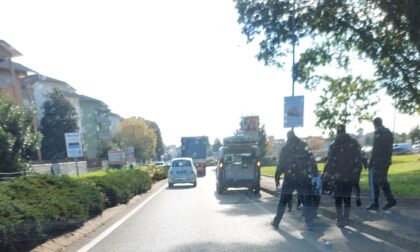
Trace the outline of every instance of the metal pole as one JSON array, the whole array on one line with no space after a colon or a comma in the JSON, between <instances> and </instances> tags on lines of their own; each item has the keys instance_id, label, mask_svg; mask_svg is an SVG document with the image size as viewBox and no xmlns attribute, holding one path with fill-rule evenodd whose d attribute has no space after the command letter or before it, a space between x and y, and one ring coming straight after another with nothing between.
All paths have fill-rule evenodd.
<instances>
[{"instance_id":1,"label":"metal pole","mask_svg":"<svg viewBox=\"0 0 420 252\"><path fill-rule=\"evenodd\" d=\"M296 70L295 57L295 53L296 35L295 36L296 26L295 17L296 11L295 7L296 3L296 0L294 0L293 3L292 22L292 47L293 45L292 54L292 96L294 96L294 89L296 77Z\"/></svg>"},{"instance_id":2,"label":"metal pole","mask_svg":"<svg viewBox=\"0 0 420 252\"><path fill-rule=\"evenodd\" d=\"M76 164L76 168L77 176L79 176L79 173L78 160L76 156L75 160Z\"/></svg>"},{"instance_id":3,"label":"metal pole","mask_svg":"<svg viewBox=\"0 0 420 252\"><path fill-rule=\"evenodd\" d=\"M393 132L392 132L394 136L395 132L395 128L396 116L396 107L394 104L394 111L393 126Z\"/></svg>"}]
</instances>

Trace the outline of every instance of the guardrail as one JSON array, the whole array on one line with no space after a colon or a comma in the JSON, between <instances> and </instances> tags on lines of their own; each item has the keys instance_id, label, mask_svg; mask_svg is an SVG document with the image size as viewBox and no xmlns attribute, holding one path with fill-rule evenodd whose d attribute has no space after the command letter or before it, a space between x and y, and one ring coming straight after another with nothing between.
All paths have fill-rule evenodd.
<instances>
[{"instance_id":1,"label":"guardrail","mask_svg":"<svg viewBox=\"0 0 420 252\"><path fill-rule=\"evenodd\" d=\"M36 175L36 173L32 171L21 171L17 172L9 172L11 173L0 172L0 180L7 180L20 177L28 176L32 176Z\"/></svg>"}]
</instances>

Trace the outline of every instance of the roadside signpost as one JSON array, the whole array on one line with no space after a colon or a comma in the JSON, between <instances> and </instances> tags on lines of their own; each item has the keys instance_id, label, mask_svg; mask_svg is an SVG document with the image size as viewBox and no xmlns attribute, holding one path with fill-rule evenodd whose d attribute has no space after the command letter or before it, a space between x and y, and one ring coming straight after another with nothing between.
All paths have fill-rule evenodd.
<instances>
[{"instance_id":1,"label":"roadside signpost","mask_svg":"<svg viewBox=\"0 0 420 252\"><path fill-rule=\"evenodd\" d=\"M304 96L290 96L288 97L284 97L284 128L288 128L303 127L304 109Z\"/></svg>"},{"instance_id":2,"label":"roadside signpost","mask_svg":"<svg viewBox=\"0 0 420 252\"><path fill-rule=\"evenodd\" d=\"M82 157L83 157L83 151L81 138L81 134L78 132L73 132L71 133L65 133L65 140L67 155L68 158L75 158L77 176L79 176L79 173L78 162L77 158Z\"/></svg>"}]
</instances>

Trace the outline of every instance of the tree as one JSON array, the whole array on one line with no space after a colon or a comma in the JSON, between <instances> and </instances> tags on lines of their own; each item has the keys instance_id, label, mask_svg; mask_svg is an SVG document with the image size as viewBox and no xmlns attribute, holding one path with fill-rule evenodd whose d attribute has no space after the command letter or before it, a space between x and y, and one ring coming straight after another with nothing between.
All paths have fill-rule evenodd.
<instances>
[{"instance_id":1,"label":"tree","mask_svg":"<svg viewBox=\"0 0 420 252\"><path fill-rule=\"evenodd\" d=\"M409 138L413 144L417 142L420 142L420 128L418 124L417 126L410 131L408 135Z\"/></svg>"},{"instance_id":2,"label":"tree","mask_svg":"<svg viewBox=\"0 0 420 252\"><path fill-rule=\"evenodd\" d=\"M135 157L140 160L149 159L155 156L156 144L157 141L155 132L148 126L144 119L140 118L133 117L125 119L119 124L118 129L114 137L120 148L124 149L128 147L134 147L135 153Z\"/></svg>"},{"instance_id":3,"label":"tree","mask_svg":"<svg viewBox=\"0 0 420 252\"><path fill-rule=\"evenodd\" d=\"M43 104L44 114L43 118L41 120L41 125L40 130L43 135L41 152L44 160L57 160L66 158L65 133L74 132L78 132L77 117L75 109L67 99L65 98L63 93L59 89L54 89L53 92L47 95L47 101Z\"/></svg>"},{"instance_id":4,"label":"tree","mask_svg":"<svg viewBox=\"0 0 420 252\"><path fill-rule=\"evenodd\" d=\"M108 157L108 151L116 148L117 147L115 143L114 143L112 139L104 139L100 141L97 146L97 157L99 158L103 158L107 159Z\"/></svg>"},{"instance_id":5,"label":"tree","mask_svg":"<svg viewBox=\"0 0 420 252\"><path fill-rule=\"evenodd\" d=\"M212 147L212 151L216 153L217 153L222 145L221 141L217 138L216 138Z\"/></svg>"},{"instance_id":6,"label":"tree","mask_svg":"<svg viewBox=\"0 0 420 252\"><path fill-rule=\"evenodd\" d=\"M394 133L394 143L405 143L407 140L407 134L405 133L398 134L400 133L398 133Z\"/></svg>"},{"instance_id":7,"label":"tree","mask_svg":"<svg viewBox=\"0 0 420 252\"><path fill-rule=\"evenodd\" d=\"M269 136L267 140L266 152L266 156L269 157L273 157L277 156L277 153L274 153L275 137L273 136Z\"/></svg>"},{"instance_id":8,"label":"tree","mask_svg":"<svg viewBox=\"0 0 420 252\"><path fill-rule=\"evenodd\" d=\"M153 122L154 121L145 120L149 128L151 128L154 132L156 136L156 146L155 151L156 159L160 161L165 152L165 148L163 142L160 129L157 123Z\"/></svg>"},{"instance_id":9,"label":"tree","mask_svg":"<svg viewBox=\"0 0 420 252\"><path fill-rule=\"evenodd\" d=\"M38 143L41 138L40 133L34 133L32 129L32 124L35 114L33 109L28 110L19 107L6 98L0 96L0 172L12 172L23 171L27 166L27 164L31 156L38 148Z\"/></svg>"},{"instance_id":10,"label":"tree","mask_svg":"<svg viewBox=\"0 0 420 252\"><path fill-rule=\"evenodd\" d=\"M267 137L265 129L265 125L262 125L258 130L258 136L259 140L258 142L258 146L260 150L260 158L262 159L266 156L267 152Z\"/></svg>"},{"instance_id":11,"label":"tree","mask_svg":"<svg viewBox=\"0 0 420 252\"><path fill-rule=\"evenodd\" d=\"M396 108L401 112L409 114L420 113L420 97L419 93L420 73L420 5L417 1L394 1L372 0L363 1L343 0L316 1L308 0L296 0L296 34L292 34L293 18L293 0L269 0L265 1L243 0L234 0L239 14L238 22L243 25L242 30L250 42L259 39L260 51L256 57L267 65L283 67L285 56L292 54L290 43L301 40L311 45L301 53L293 71L297 81L303 84L309 89L314 89L322 82L326 87L317 106L318 126L330 129L335 128L334 122L345 123L354 119L360 120L368 120L372 117L366 111L378 101L371 96L380 89L384 89L394 100ZM374 80L367 80L360 76L352 76L351 61L356 55L361 60L369 60L374 65ZM334 76L321 73L326 65L337 69ZM341 90L345 90L338 98L337 95Z\"/></svg>"}]
</instances>

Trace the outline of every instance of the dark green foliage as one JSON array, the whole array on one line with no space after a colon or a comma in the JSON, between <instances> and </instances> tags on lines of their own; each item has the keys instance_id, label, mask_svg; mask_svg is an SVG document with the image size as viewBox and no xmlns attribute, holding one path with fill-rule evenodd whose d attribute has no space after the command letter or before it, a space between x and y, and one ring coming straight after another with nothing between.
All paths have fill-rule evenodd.
<instances>
[{"instance_id":1,"label":"dark green foliage","mask_svg":"<svg viewBox=\"0 0 420 252\"><path fill-rule=\"evenodd\" d=\"M355 78L351 76L335 79L327 77L323 78L329 82L328 88L323 89L323 95L321 95L320 100L317 104L317 109L315 112L318 118L316 124L320 128L329 130L330 136L334 134L337 124L342 124L346 125L352 121L351 118L356 118L360 122L364 120L371 120L372 116L368 113L368 109L372 106L376 104L378 100L370 98L373 93L377 92L377 89L372 81L366 80L359 77Z\"/></svg>"},{"instance_id":2,"label":"dark green foliage","mask_svg":"<svg viewBox=\"0 0 420 252\"><path fill-rule=\"evenodd\" d=\"M62 92L55 88L54 91L48 95L48 99L44 104L44 115L41 121L41 132L44 137L42 141L42 157L46 160L57 160L66 158L66 150L64 133L77 132L78 130L76 113L75 109L70 102L66 100Z\"/></svg>"},{"instance_id":3,"label":"dark green foliage","mask_svg":"<svg viewBox=\"0 0 420 252\"><path fill-rule=\"evenodd\" d=\"M265 129L265 125L261 125L263 126L258 129L258 136L259 138L258 145L260 152L260 158L263 159L265 157L267 148L267 137Z\"/></svg>"},{"instance_id":4,"label":"dark green foliage","mask_svg":"<svg viewBox=\"0 0 420 252\"><path fill-rule=\"evenodd\" d=\"M147 172L134 169L132 170L125 169L111 172L101 177L74 178L66 176L60 176L40 175L16 179L0 183L0 251L25 251L47 239L78 227L91 217L101 214L105 205L110 206L128 202L130 198L137 194L143 193L151 188L151 180Z\"/></svg>"},{"instance_id":5,"label":"dark green foliage","mask_svg":"<svg viewBox=\"0 0 420 252\"><path fill-rule=\"evenodd\" d=\"M212 147L212 151L217 153L222 145L221 141L217 138L216 138Z\"/></svg>"},{"instance_id":6,"label":"dark green foliage","mask_svg":"<svg viewBox=\"0 0 420 252\"><path fill-rule=\"evenodd\" d=\"M79 226L90 217L101 213L103 209L104 198L97 187L88 181L78 180L66 176L58 177L47 175L38 175L4 182L0 184L0 249L3 249L30 243L37 243L48 237L56 234Z\"/></svg>"},{"instance_id":7,"label":"dark green foliage","mask_svg":"<svg viewBox=\"0 0 420 252\"><path fill-rule=\"evenodd\" d=\"M409 138L413 144L417 142L420 142L420 126L418 125L410 131L408 135Z\"/></svg>"},{"instance_id":8,"label":"dark green foliage","mask_svg":"<svg viewBox=\"0 0 420 252\"><path fill-rule=\"evenodd\" d=\"M31 155L38 148L37 144L41 137L40 133L33 133L32 128L32 123L34 115L34 110L26 110L21 108L4 98L0 96L0 172L15 172L24 170Z\"/></svg>"},{"instance_id":9,"label":"dark green foliage","mask_svg":"<svg viewBox=\"0 0 420 252\"><path fill-rule=\"evenodd\" d=\"M113 143L112 140L107 139L103 139L98 143L97 148L97 156L98 158L102 158L107 159L108 157L108 151L113 149L117 149L117 144Z\"/></svg>"},{"instance_id":10,"label":"dark green foliage","mask_svg":"<svg viewBox=\"0 0 420 252\"><path fill-rule=\"evenodd\" d=\"M348 96L344 99L337 99L327 103L323 100L317 106L317 116L329 115L318 119L332 118L331 122L338 122L338 114L345 114L344 122L354 119L363 120L370 118L366 112L369 107L376 103L371 97L379 88L383 88L394 100L395 106L403 113L412 114L420 112L420 14L420 2L412 0L404 1L393 1L371 0L364 1L344 0L312 1L296 0L296 39L303 41L303 52L299 55L297 65L297 82L304 84L309 89L316 88L321 81L326 86L325 93L320 99L324 99L331 96L330 89L334 89L341 83L345 86L354 85L360 92L354 90L341 96ZM291 55L293 35L292 30L292 20L293 0L269 0L265 1L243 0L234 0L239 14L238 22L243 25L242 30L247 37L249 42L255 40L259 41L260 49L257 58L266 64L283 67L286 56ZM371 62L374 67L374 81L369 81L357 76L352 76L352 61L355 57ZM347 101L361 103L356 105L354 110L346 110L343 106ZM337 71L325 73L325 66L330 66ZM318 125L325 126L325 122ZM329 124L327 128L333 128Z\"/></svg>"},{"instance_id":11,"label":"dark green foliage","mask_svg":"<svg viewBox=\"0 0 420 252\"><path fill-rule=\"evenodd\" d=\"M132 196L143 193L150 189L152 182L148 173L135 169L125 169L120 171L110 173L105 176L92 177L86 178L91 181L92 181L99 187L101 191L106 197L106 204L108 207L117 205L123 203L127 203Z\"/></svg>"}]
</instances>

